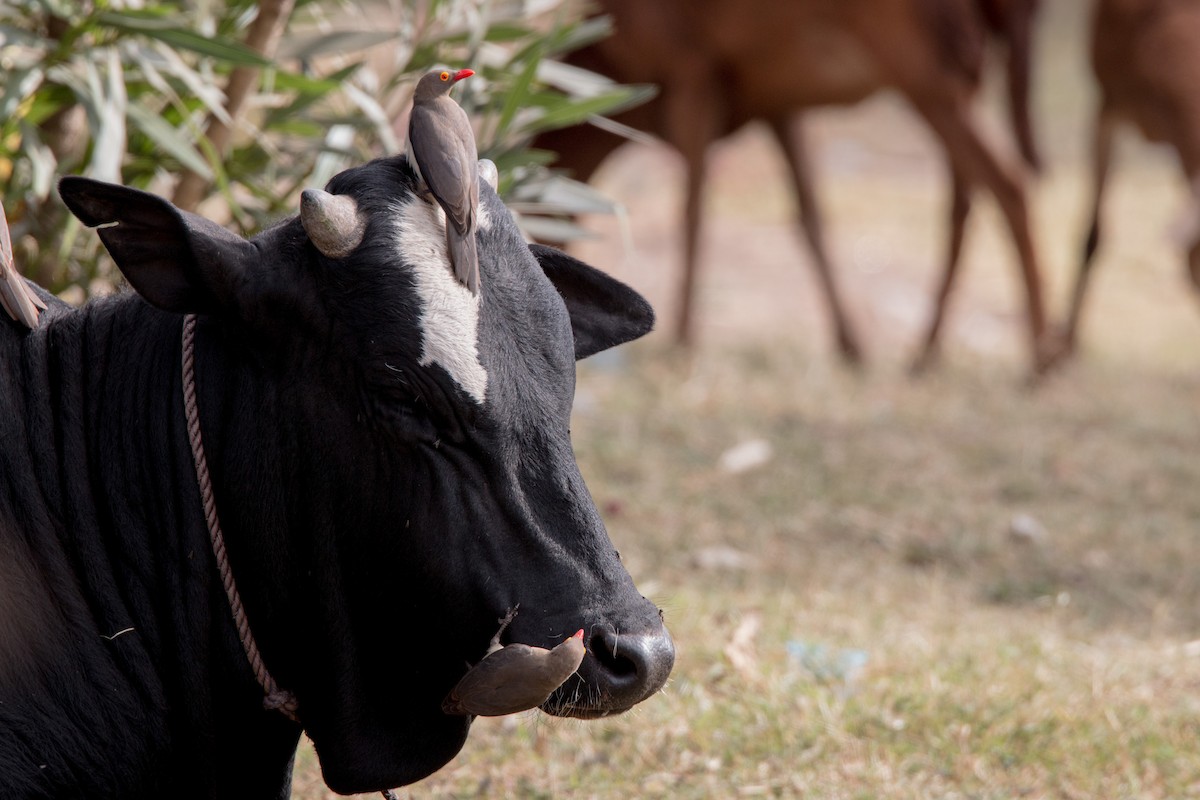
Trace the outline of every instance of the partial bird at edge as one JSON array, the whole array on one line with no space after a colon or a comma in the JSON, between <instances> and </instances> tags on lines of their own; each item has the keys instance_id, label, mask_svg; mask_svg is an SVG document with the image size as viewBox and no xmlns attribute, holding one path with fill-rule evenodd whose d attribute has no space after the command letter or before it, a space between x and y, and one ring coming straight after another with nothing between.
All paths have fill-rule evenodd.
<instances>
[{"instance_id":1,"label":"partial bird at edge","mask_svg":"<svg viewBox=\"0 0 1200 800\"><path fill-rule=\"evenodd\" d=\"M12 319L32 330L38 324L39 310L44 310L47 306L30 288L16 268L8 225L1 205L0 207L0 304Z\"/></svg>"}]
</instances>

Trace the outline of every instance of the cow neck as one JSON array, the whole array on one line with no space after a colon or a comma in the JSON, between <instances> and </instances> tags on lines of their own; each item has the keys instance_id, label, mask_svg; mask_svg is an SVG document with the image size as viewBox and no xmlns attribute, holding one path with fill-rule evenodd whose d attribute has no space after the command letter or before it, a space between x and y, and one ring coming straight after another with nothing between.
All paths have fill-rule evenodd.
<instances>
[{"instance_id":1,"label":"cow neck","mask_svg":"<svg viewBox=\"0 0 1200 800\"><path fill-rule=\"evenodd\" d=\"M194 365L194 351L196 315L188 314L184 319L182 334L182 374L184 406L188 435L210 540L223 586L234 617L243 650L265 695L263 706L270 710L277 710L290 720L299 724L297 713L298 701L293 693L278 686L266 667L249 626L227 557L223 534L216 509L200 428ZM396 793L391 789L380 792L386 800L398 800Z\"/></svg>"},{"instance_id":2,"label":"cow neck","mask_svg":"<svg viewBox=\"0 0 1200 800\"><path fill-rule=\"evenodd\" d=\"M196 316L188 313L184 320L182 335L182 371L184 406L189 440L208 531L218 570L236 625L240 641L256 677L265 694L264 707L278 711L291 720L298 723L297 711L298 701L293 693L278 686L268 670L260 654L243 607L228 560L224 539L217 512L201 434L197 400L194 361L194 351Z\"/></svg>"}]
</instances>

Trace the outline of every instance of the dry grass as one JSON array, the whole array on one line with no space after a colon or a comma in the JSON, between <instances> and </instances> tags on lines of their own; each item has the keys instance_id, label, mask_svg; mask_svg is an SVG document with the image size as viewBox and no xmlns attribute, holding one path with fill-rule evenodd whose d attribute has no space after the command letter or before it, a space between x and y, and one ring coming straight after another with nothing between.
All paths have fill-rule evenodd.
<instances>
[{"instance_id":1,"label":"dry grass","mask_svg":"<svg viewBox=\"0 0 1200 800\"><path fill-rule=\"evenodd\" d=\"M972 223L963 292L954 306L944 369L918 382L903 371L932 287L944 200L937 153L903 107L885 97L857 110L814 117L834 252L874 361L867 374L851 375L835 365L775 157L755 130L716 152L705 260L702 346L691 360L670 351L663 333L582 368L575 426L580 463L620 550L643 590L663 606L679 648L678 666L666 691L623 717L586 724L532 714L478 722L464 752L439 774L400 794L407 797L1183 798L1200 796L1200 496L1200 316L1184 282L1182 260L1163 235L1183 193L1170 156L1137 144L1122 147L1110 205L1111 236L1100 263L1080 363L1033 391L1023 385L1019 300L1007 242L989 201ZM1064 0L1050 5L1037 104L1053 170L1037 188L1038 224L1055 311L1061 309L1087 206L1082 123L1091 105L1078 38L1078 8ZM629 201L634 250L623 251L615 222L599 220L610 236L582 253L647 293L671 323L675 262L676 167L664 152L646 148L618 158L602 178L608 191ZM770 444L769 460L741 473L721 469L722 454L755 438ZM303 750L297 771L296 797L325 798L312 752Z\"/></svg>"}]
</instances>

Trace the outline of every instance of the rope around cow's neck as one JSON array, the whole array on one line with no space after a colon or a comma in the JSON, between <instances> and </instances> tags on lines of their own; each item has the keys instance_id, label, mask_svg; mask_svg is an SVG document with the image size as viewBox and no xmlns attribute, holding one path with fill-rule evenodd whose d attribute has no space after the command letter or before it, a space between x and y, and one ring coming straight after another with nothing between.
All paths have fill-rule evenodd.
<instances>
[{"instance_id":1,"label":"rope around cow's neck","mask_svg":"<svg viewBox=\"0 0 1200 800\"><path fill-rule=\"evenodd\" d=\"M278 686L263 662L247 620L228 560L222 531L217 512L201 434L196 393L194 362L194 349L196 318L195 314L187 314L184 320L182 335L182 372L184 407L190 445L211 543L218 569L235 621L241 643L257 679L265 694L263 706L269 710L277 710L289 719L299 724L297 715L298 701L294 694ZM393 790L385 790L381 793L386 800L399 800Z\"/></svg>"},{"instance_id":2,"label":"rope around cow's neck","mask_svg":"<svg viewBox=\"0 0 1200 800\"><path fill-rule=\"evenodd\" d=\"M256 677L265 694L264 707L278 711L294 722L299 722L297 715L297 700L294 694L278 686L266 667L252 634L228 560L224 539L217 512L201 434L197 402L194 363L194 349L196 318L195 314L188 314L184 321L182 336L182 365L184 405L188 434L206 521L217 566L234 618L241 643Z\"/></svg>"}]
</instances>

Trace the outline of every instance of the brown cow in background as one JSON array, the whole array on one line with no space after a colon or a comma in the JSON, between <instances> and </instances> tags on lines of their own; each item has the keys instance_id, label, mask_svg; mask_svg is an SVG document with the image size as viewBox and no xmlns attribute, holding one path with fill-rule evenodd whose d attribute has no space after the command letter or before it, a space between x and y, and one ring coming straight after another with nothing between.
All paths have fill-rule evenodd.
<instances>
[{"instance_id":1,"label":"brown cow in background","mask_svg":"<svg viewBox=\"0 0 1200 800\"><path fill-rule=\"evenodd\" d=\"M1091 268L1100 240L1100 220L1115 131L1123 121L1134 124L1148 140L1170 144L1178 154L1182 170L1190 185L1191 195L1187 216L1180 234L1186 248L1190 280L1200 289L1200 4L1191 0L1099 0L1094 11L1091 54L1092 67L1102 93L1095 123L1093 160L1094 186L1092 220L1072 298L1063 341L1065 355L1073 353Z\"/></svg>"},{"instance_id":2,"label":"brown cow in background","mask_svg":"<svg viewBox=\"0 0 1200 800\"><path fill-rule=\"evenodd\" d=\"M697 245L707 149L752 120L764 121L783 150L797 195L802 228L810 246L843 358L857 363L863 352L841 302L824 239L801 120L803 110L816 106L855 103L884 88L898 89L924 118L945 148L954 185L949 246L937 302L915 367L924 367L936 356L939 333L956 272L972 187L982 184L995 195L1013 236L1027 297L1029 338L1035 369L1044 366L1045 317L1038 259L1030 227L1023 165L1000 157L984 140L969 110L980 84L987 32L1007 45L1009 84L1018 143L1028 163L1037 165L1027 108L1031 26L1038 0L661 0L600 0L601 9L614 19L614 35L571 55L570 62L625 83L655 83L662 89L654 100L615 117L618 122L660 136L685 158L687 177L684 223L684 271L676 336L684 344L694 337L692 303L695 291ZM626 139L593 126L585 125L541 135L534 145L560 153L558 164L586 181L604 158Z\"/></svg>"}]
</instances>

